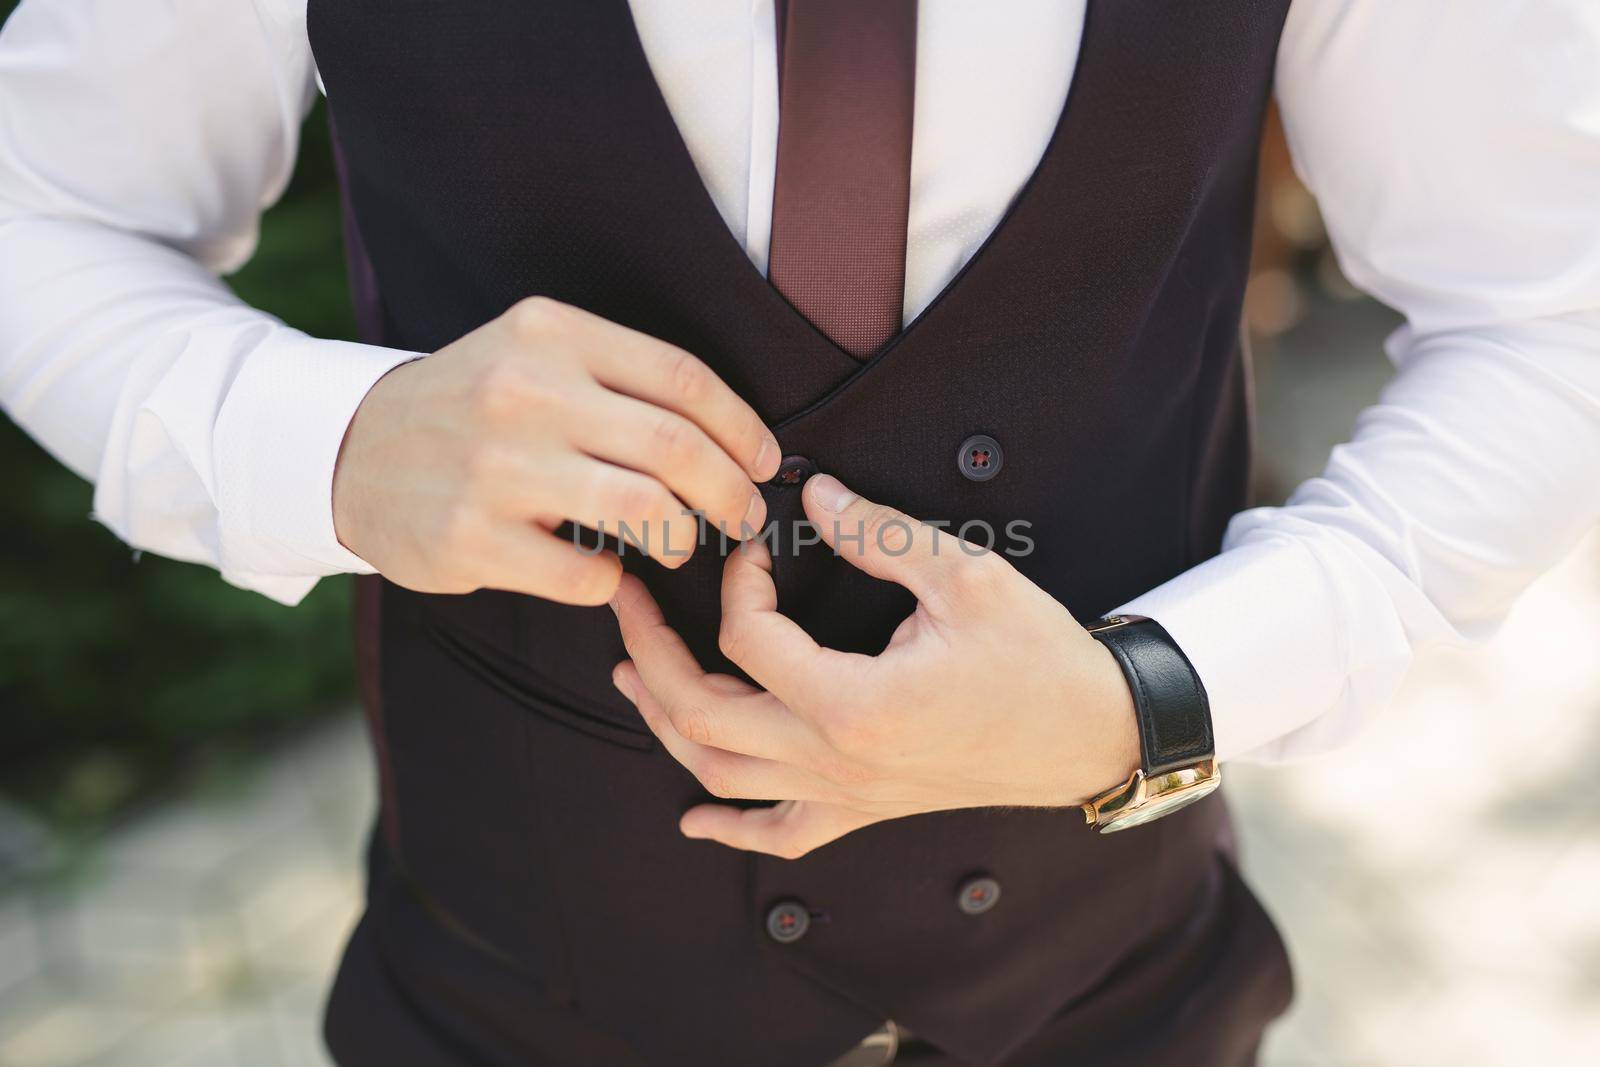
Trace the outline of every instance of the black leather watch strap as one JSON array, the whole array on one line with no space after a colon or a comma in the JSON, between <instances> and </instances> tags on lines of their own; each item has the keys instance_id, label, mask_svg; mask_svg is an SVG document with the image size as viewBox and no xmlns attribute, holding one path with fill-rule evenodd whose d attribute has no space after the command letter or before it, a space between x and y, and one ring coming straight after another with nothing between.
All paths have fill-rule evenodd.
<instances>
[{"instance_id":1,"label":"black leather watch strap","mask_svg":"<svg viewBox=\"0 0 1600 1067\"><path fill-rule=\"evenodd\" d=\"M1158 622L1139 616L1112 616L1088 627L1093 636L1107 646L1117 659L1132 692L1140 733L1143 768L1147 775L1155 775L1210 759L1215 750L1209 705L1202 682L1182 650Z\"/></svg>"}]
</instances>

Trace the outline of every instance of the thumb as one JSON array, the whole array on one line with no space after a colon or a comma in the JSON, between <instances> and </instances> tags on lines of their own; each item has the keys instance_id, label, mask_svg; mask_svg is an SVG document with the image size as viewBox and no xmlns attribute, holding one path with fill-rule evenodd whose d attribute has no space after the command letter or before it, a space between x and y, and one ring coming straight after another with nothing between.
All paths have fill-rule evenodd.
<instances>
[{"instance_id":1,"label":"thumb","mask_svg":"<svg viewBox=\"0 0 1600 1067\"><path fill-rule=\"evenodd\" d=\"M830 475L814 475L803 488L803 504L808 518L835 553L872 576L905 586L921 601L941 599L958 567L972 564L971 549L956 538L888 506L871 502L852 492Z\"/></svg>"}]
</instances>

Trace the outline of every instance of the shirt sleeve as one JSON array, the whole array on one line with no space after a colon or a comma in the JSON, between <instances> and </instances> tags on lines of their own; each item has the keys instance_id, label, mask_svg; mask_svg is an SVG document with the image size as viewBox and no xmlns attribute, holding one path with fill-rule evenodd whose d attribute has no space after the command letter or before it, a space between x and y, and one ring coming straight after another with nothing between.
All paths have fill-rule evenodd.
<instances>
[{"instance_id":1,"label":"shirt sleeve","mask_svg":"<svg viewBox=\"0 0 1600 1067\"><path fill-rule=\"evenodd\" d=\"M94 516L134 547L219 568L226 580L292 604L324 574L371 570L337 541L331 517L332 473L346 426L374 380L414 354L309 337L240 302L217 277L247 261L256 244L259 214L281 194L292 169L301 123L316 90L301 0L24 0L0 33L0 407L62 462L95 483Z\"/></svg>"},{"instance_id":2,"label":"shirt sleeve","mask_svg":"<svg viewBox=\"0 0 1600 1067\"><path fill-rule=\"evenodd\" d=\"M1250 509L1231 521L1222 554L1123 607L1159 619L1193 661L1211 697L1219 755L1277 762L1330 749L1355 733L1396 691L1417 649L1430 643L1468 643L1490 635L1527 584L1564 555L1600 517L1600 76L1600 5L1588 0L1462 0L1449 4L1395 3L1391 0L1302 0L1292 5L1278 63L1278 94L1296 167L1323 209L1338 260L1352 282L1407 316L1386 347L1397 373L1318 477L1298 487L1284 507Z\"/></svg>"}]
</instances>

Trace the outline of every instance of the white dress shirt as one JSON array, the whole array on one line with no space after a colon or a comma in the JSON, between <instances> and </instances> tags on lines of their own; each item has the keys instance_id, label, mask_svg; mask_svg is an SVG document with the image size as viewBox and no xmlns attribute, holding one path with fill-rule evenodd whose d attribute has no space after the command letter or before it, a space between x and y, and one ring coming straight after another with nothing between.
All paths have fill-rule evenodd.
<instances>
[{"instance_id":1,"label":"white dress shirt","mask_svg":"<svg viewBox=\"0 0 1600 1067\"><path fill-rule=\"evenodd\" d=\"M1589 0L1297 0L1282 39L1276 85L1297 167L1319 201L1348 277L1408 317L1388 347L1398 373L1318 478L1300 487L1286 506L1245 511L1230 524L1224 553L1127 605L1162 621L1194 662L1210 693L1220 755L1280 759L1333 746L1387 701L1420 643L1485 636L1523 588L1600 517L1600 2ZM370 570L335 539L330 477L345 427L371 383L411 353L309 337L239 302L217 278L250 257L261 213L284 189L316 83L302 0L26 0L0 35L0 403L69 467L95 482L95 516L134 547L218 567L226 580L293 604L324 574ZM986 237L1038 161L1069 90L1085 0L921 0L905 310L908 320L929 303ZM650 65L723 219L765 268L776 142L777 100L771 0L632 0Z\"/></svg>"}]
</instances>

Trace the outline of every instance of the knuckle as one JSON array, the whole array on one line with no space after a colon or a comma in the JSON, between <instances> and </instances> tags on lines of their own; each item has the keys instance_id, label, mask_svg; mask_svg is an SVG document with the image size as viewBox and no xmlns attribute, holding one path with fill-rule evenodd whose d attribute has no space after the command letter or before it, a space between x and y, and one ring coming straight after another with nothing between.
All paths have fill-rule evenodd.
<instances>
[{"instance_id":1,"label":"knuckle","mask_svg":"<svg viewBox=\"0 0 1600 1067\"><path fill-rule=\"evenodd\" d=\"M714 733L711 714L705 706L692 702L687 702L668 709L668 714L675 730L685 739L696 744L712 745Z\"/></svg>"},{"instance_id":2,"label":"knuckle","mask_svg":"<svg viewBox=\"0 0 1600 1067\"><path fill-rule=\"evenodd\" d=\"M697 433L693 425L683 418L669 413L662 416L656 423L651 434L654 453L670 467L686 467L692 465L699 457Z\"/></svg>"},{"instance_id":3,"label":"knuckle","mask_svg":"<svg viewBox=\"0 0 1600 1067\"><path fill-rule=\"evenodd\" d=\"M574 552L566 555L556 570L570 596L584 603L600 603L610 599L620 582L620 568L608 557L580 555Z\"/></svg>"},{"instance_id":4,"label":"knuckle","mask_svg":"<svg viewBox=\"0 0 1600 1067\"><path fill-rule=\"evenodd\" d=\"M707 366L690 353L677 349L668 349L666 356L665 373L668 385L673 394L686 402L694 402L705 398L711 387L711 372Z\"/></svg>"},{"instance_id":5,"label":"knuckle","mask_svg":"<svg viewBox=\"0 0 1600 1067\"><path fill-rule=\"evenodd\" d=\"M732 777L725 768L715 761L705 760L695 771L695 776L705 790L711 795L721 799L734 799L738 793Z\"/></svg>"},{"instance_id":6,"label":"knuckle","mask_svg":"<svg viewBox=\"0 0 1600 1067\"><path fill-rule=\"evenodd\" d=\"M638 520L646 520L657 517L667 518L671 516L670 496L658 483L643 477L626 478L619 488L616 504L621 516ZM661 536L665 536L665 531L661 531Z\"/></svg>"},{"instance_id":7,"label":"knuckle","mask_svg":"<svg viewBox=\"0 0 1600 1067\"><path fill-rule=\"evenodd\" d=\"M891 555L902 555L910 548L913 534L911 523L896 510L880 505L875 505L868 512L863 521L869 545Z\"/></svg>"},{"instance_id":8,"label":"knuckle","mask_svg":"<svg viewBox=\"0 0 1600 1067\"><path fill-rule=\"evenodd\" d=\"M513 334L521 340L530 341L546 337L561 316L562 305L547 296L536 295L519 300L506 314L506 321Z\"/></svg>"},{"instance_id":9,"label":"knuckle","mask_svg":"<svg viewBox=\"0 0 1600 1067\"><path fill-rule=\"evenodd\" d=\"M747 628L740 620L738 614L730 614L725 616L718 634L718 647L724 656L734 662L739 662L742 654L747 646Z\"/></svg>"}]
</instances>

